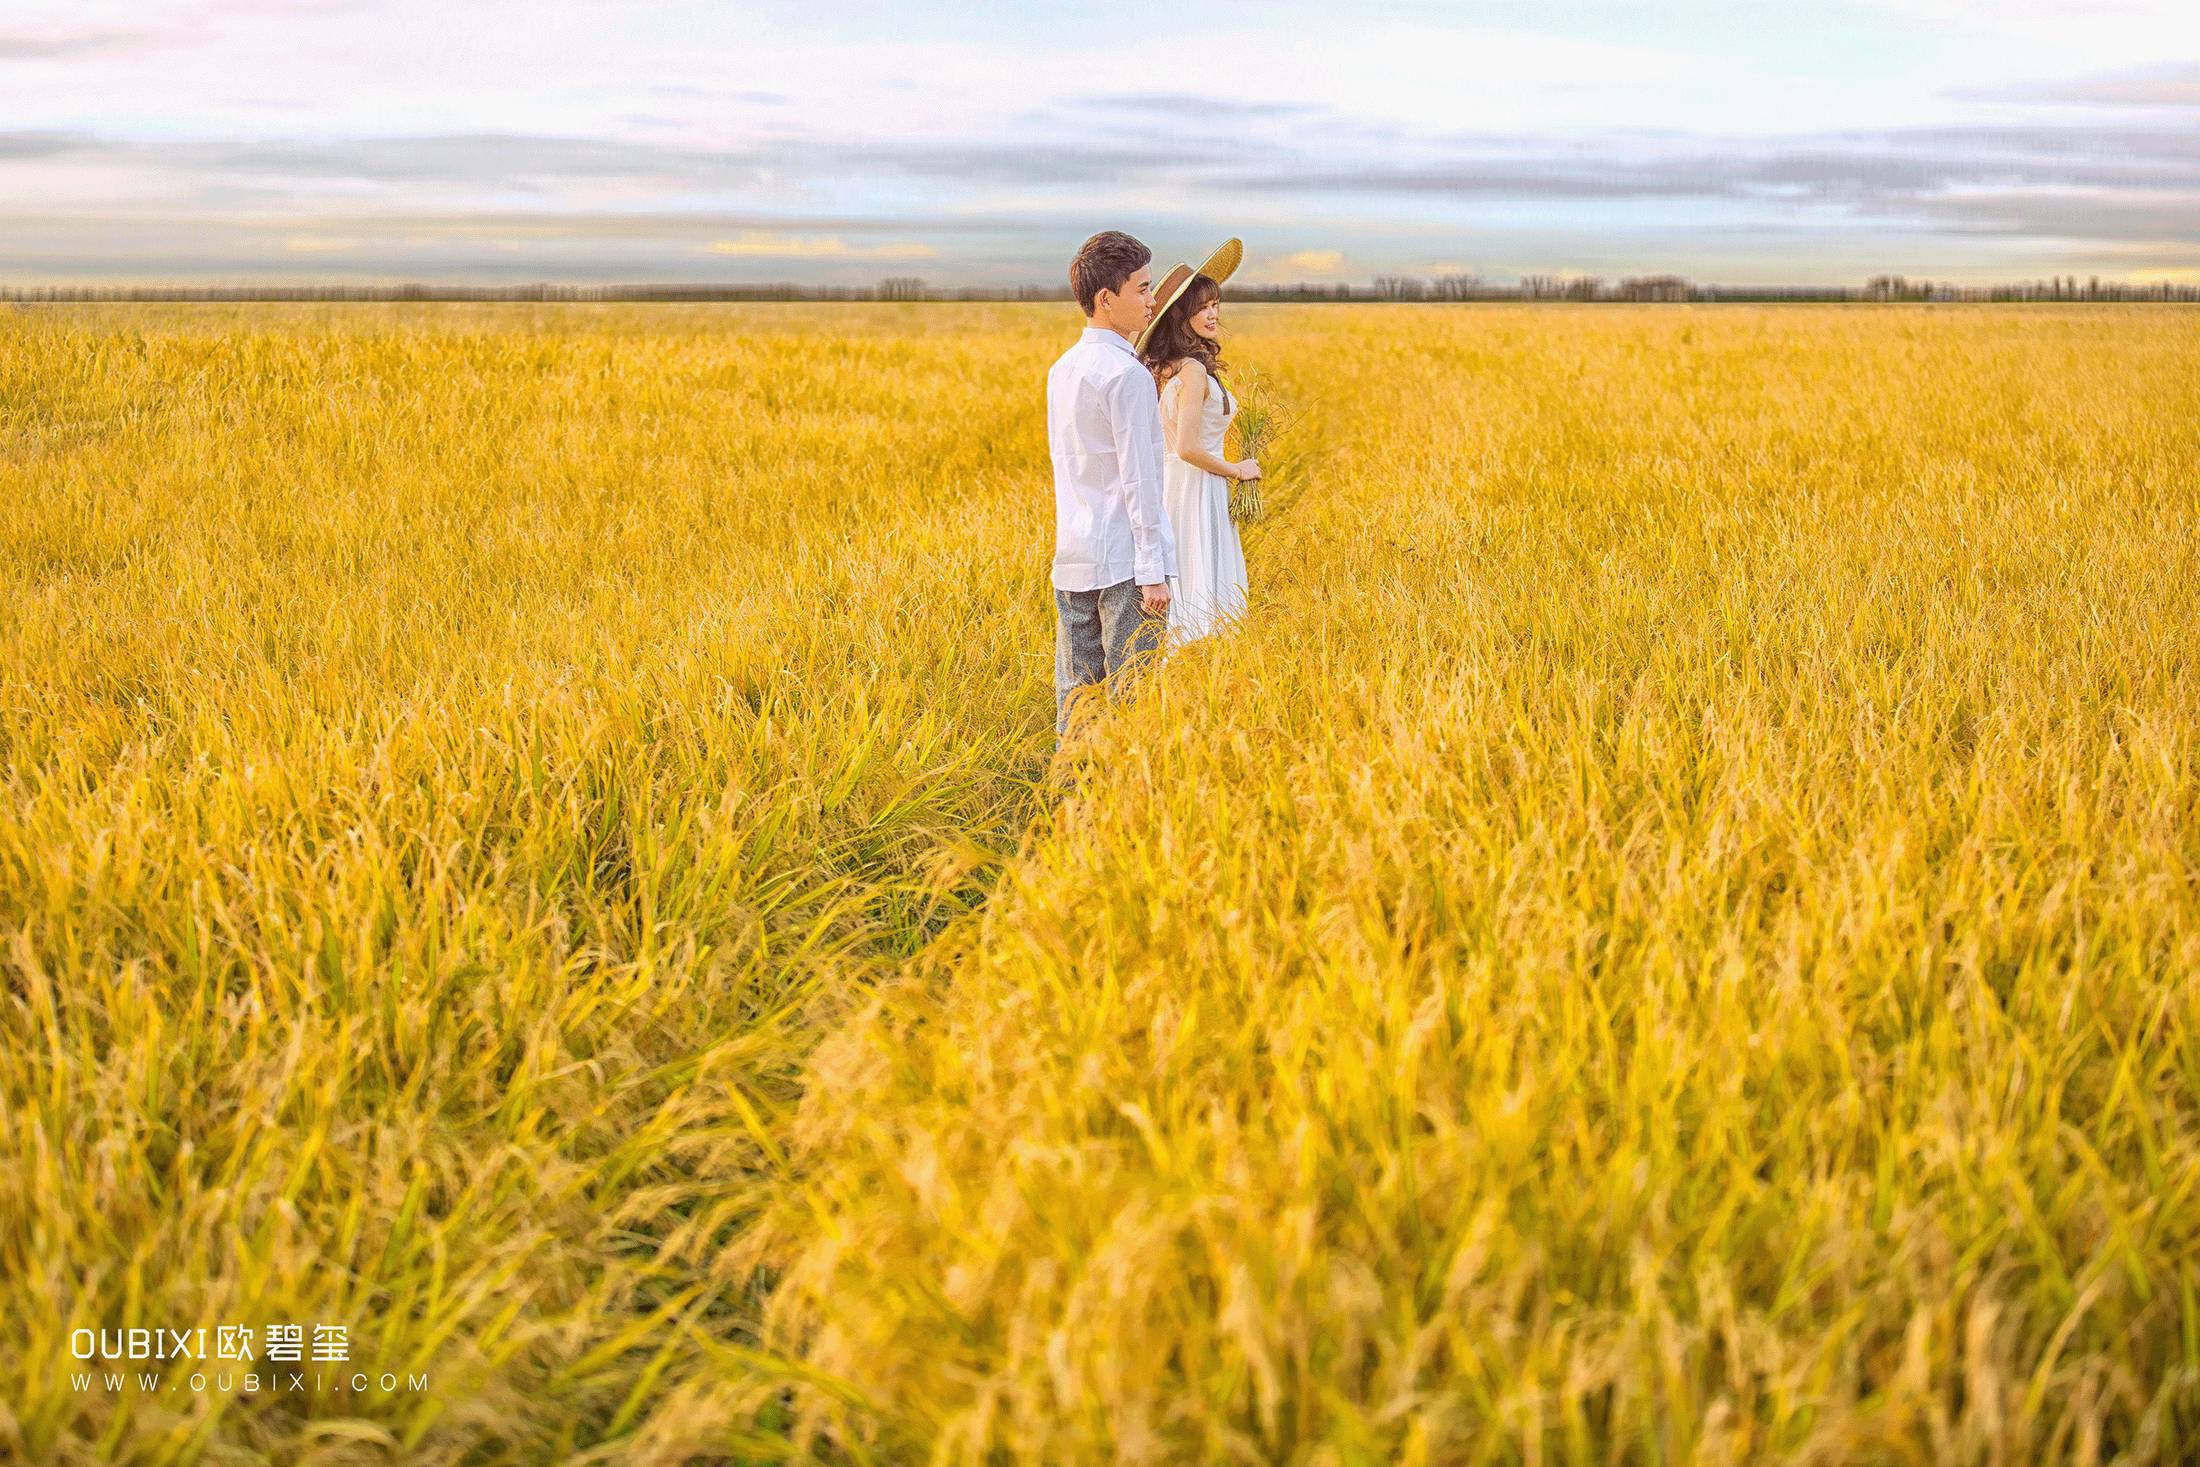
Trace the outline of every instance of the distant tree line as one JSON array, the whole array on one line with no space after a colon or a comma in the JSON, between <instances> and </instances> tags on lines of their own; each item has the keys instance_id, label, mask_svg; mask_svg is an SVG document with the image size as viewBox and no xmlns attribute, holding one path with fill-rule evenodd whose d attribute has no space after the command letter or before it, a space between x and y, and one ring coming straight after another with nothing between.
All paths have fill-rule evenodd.
<instances>
[{"instance_id":1,"label":"distant tree line","mask_svg":"<svg viewBox=\"0 0 2200 1467\"><path fill-rule=\"evenodd\" d=\"M1979 286L1965 286L1895 275L1876 275L1860 287L1824 285L1730 286L1697 283L1676 275L1630 276L1611 282L1595 276L1528 275L1511 284L1492 283L1470 273L1431 276L1383 275L1367 285L1308 283L1230 286L1232 300L1301 303L1349 301L1436 302L1491 301L1661 302L2032 302L2055 301L2200 302L2200 285L2121 282L2071 276ZM439 301L455 302L978 301L1069 301L1066 286L934 287L917 277L897 276L864 286L825 286L776 283L438 285L0 286L0 303L60 302Z\"/></svg>"}]
</instances>

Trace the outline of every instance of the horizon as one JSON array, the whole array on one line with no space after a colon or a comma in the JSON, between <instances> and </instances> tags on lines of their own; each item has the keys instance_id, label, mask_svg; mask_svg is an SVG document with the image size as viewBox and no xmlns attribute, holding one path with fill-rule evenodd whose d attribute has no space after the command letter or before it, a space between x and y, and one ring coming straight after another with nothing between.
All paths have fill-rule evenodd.
<instances>
[{"instance_id":1,"label":"horizon","mask_svg":"<svg viewBox=\"0 0 2200 1467\"><path fill-rule=\"evenodd\" d=\"M1055 281L1077 242L1099 227L1127 227L1167 263L1235 233L1249 246L1241 285L1473 274L1486 281L1668 274L1738 289L1860 284L1879 274L1982 287L2071 276L2140 285L2200 283L2200 11L2163 0L1834 0L1769 20L1725 0L1689 0L1647 17L1616 3L1486 3L1464 21L1445 5L1264 6L1257 28L1153 6L1068 5L1038 16L986 0L925 17L870 4L754 3L735 15L694 0L626 11L590 0L492 1L456 15L423 1L93 0L0 20L0 69L12 101L0 133L0 284L19 289L682 285L730 277L824 291L917 276L934 290L1015 289Z\"/></svg>"},{"instance_id":2,"label":"horizon","mask_svg":"<svg viewBox=\"0 0 2200 1467\"><path fill-rule=\"evenodd\" d=\"M1897 303L2029 302L2190 303L2200 300L2200 283L2069 275L1965 284L1882 272L1862 282L1792 281L1747 285L1689 279L1667 273L1602 276L1537 272L1503 282L1469 274L1444 277L1393 275L1358 281L1292 281L1226 288L1240 303L1713 303L1780 300ZM625 302L1004 303L1075 304L1068 286L1031 282L997 285L929 281L919 277L885 277L871 283L821 284L784 280L536 281L489 283L444 280L337 280L231 283L177 281L23 284L0 278L0 304L193 301L342 301Z\"/></svg>"}]
</instances>

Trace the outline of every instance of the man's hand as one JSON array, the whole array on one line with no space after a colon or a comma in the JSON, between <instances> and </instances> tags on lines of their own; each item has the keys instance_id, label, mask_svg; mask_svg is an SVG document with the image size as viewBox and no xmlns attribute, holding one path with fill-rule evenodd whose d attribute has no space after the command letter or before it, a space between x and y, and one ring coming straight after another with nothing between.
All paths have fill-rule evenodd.
<instances>
[{"instance_id":1,"label":"man's hand","mask_svg":"<svg viewBox=\"0 0 2200 1467\"><path fill-rule=\"evenodd\" d=\"M1162 616L1167 613L1171 599L1170 592L1166 581L1159 583L1139 586L1143 612L1150 616Z\"/></svg>"}]
</instances>

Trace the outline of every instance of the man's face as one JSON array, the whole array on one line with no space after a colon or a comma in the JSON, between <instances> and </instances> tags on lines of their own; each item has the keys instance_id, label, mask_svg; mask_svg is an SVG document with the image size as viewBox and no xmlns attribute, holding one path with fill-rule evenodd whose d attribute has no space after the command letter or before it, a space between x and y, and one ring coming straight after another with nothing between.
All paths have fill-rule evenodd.
<instances>
[{"instance_id":1,"label":"man's face","mask_svg":"<svg viewBox=\"0 0 2200 1467\"><path fill-rule=\"evenodd\" d=\"M1095 301L1095 314L1101 323L1127 337L1135 337L1149 321L1153 306L1151 264L1139 267L1125 282L1120 291L1101 290Z\"/></svg>"}]
</instances>

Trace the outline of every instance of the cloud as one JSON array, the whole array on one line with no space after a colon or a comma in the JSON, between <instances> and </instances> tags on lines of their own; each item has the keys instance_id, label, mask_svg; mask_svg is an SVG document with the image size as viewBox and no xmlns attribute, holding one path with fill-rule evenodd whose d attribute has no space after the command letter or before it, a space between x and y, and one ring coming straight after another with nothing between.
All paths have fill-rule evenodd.
<instances>
[{"instance_id":1,"label":"cloud","mask_svg":"<svg viewBox=\"0 0 2200 1467\"><path fill-rule=\"evenodd\" d=\"M1319 104L1301 102L1261 101L1216 97L1177 92L1146 92L1098 95L1074 99L1066 105L1072 110L1109 113L1130 113L1167 119L1174 127L1186 120L1229 118L1242 119L1282 118L1316 116L1328 110Z\"/></svg>"},{"instance_id":2,"label":"cloud","mask_svg":"<svg viewBox=\"0 0 2200 1467\"><path fill-rule=\"evenodd\" d=\"M1998 229L2012 198L2053 199L2063 209L2073 197L2113 194L2118 200L2096 223L2113 230L2121 217L2149 214L2148 237L2158 235L2162 220L2180 220L2187 231L2200 231L2200 129L2122 125L2052 127L1980 125L1828 134L1790 138L1680 138L1618 133L1587 146L1558 140L1518 140L1494 158L1479 142L1447 157L1364 164L1354 169L1268 167L1231 178L1210 174L1208 185L1259 194L1368 196L1435 202L1575 201L1613 204L1699 201L1756 206L1788 213L1812 207L1839 210L1861 218L1915 217ZM2075 217L2066 213L2055 232L2065 233Z\"/></svg>"},{"instance_id":3,"label":"cloud","mask_svg":"<svg viewBox=\"0 0 2200 1467\"><path fill-rule=\"evenodd\" d=\"M732 239L714 240L706 247L711 254L788 259L845 259L900 260L937 258L938 248L921 242L891 241L865 245L850 245L837 235L801 237L754 229Z\"/></svg>"},{"instance_id":4,"label":"cloud","mask_svg":"<svg viewBox=\"0 0 2200 1467\"><path fill-rule=\"evenodd\" d=\"M93 141L82 134L56 131L0 131L0 162L21 159L47 158L94 146Z\"/></svg>"},{"instance_id":5,"label":"cloud","mask_svg":"<svg viewBox=\"0 0 2200 1467\"><path fill-rule=\"evenodd\" d=\"M1824 206L1872 219L1904 214L1945 221L2014 191L2116 190L2174 217L2200 185L2200 129L2147 123L2146 115L2068 126L1998 123L1762 137L1620 132L1599 135L1467 134L1370 150L1310 143L1242 150L1223 132L1206 146L1001 138L951 141L878 139L855 148L813 141L714 148L595 137L467 134L255 141L108 141L62 131L0 133L0 168L67 156L80 173L100 167L161 176L176 195L216 213L298 211L336 218L378 211L448 232L489 213L536 234L614 229L631 218L659 231L730 242L733 252L804 256L787 241L859 234L1008 233L1046 217L1093 208L1096 190L1110 187L1148 213L1300 212L1293 199L1353 196L1421 210L1488 203L1606 203L1619 207L1705 199L1784 210ZM803 200L870 197L865 212L711 207L724 198ZM467 210L464 201L525 195L527 210ZM976 201L968 212L923 211L918 198Z\"/></svg>"},{"instance_id":6,"label":"cloud","mask_svg":"<svg viewBox=\"0 0 2200 1467\"><path fill-rule=\"evenodd\" d=\"M230 197L336 184L376 185L399 191L453 184L491 193L569 184L663 193L785 192L816 182L902 180L1057 188L1072 180L1081 188L1136 182L1164 174L1228 163L1241 151L1225 136L1189 143L1160 135L1139 146L1090 139L1040 140L1026 135L950 140L884 138L854 143L819 138L704 146L593 136L481 132L353 137L169 141L103 140L59 132L0 134L0 159L14 151L78 149L159 165L179 179L200 177Z\"/></svg>"},{"instance_id":7,"label":"cloud","mask_svg":"<svg viewBox=\"0 0 2200 1467\"><path fill-rule=\"evenodd\" d=\"M1365 165L1356 168L1278 169L1251 173L1229 180L1232 186L1255 192L1384 195L1403 198L1419 196L1464 199L1645 199L1694 196L1726 192L1732 164L1716 158L1661 167L1632 166L1620 159L1585 164L1568 153L1513 161L1471 157L1403 165Z\"/></svg>"},{"instance_id":8,"label":"cloud","mask_svg":"<svg viewBox=\"0 0 2200 1467\"><path fill-rule=\"evenodd\" d=\"M321 140L304 139L225 144L175 144L165 150L212 172L261 178L347 180L402 184L443 181L492 186L523 180L582 179L738 184L754 181L764 161L756 149L682 147L598 137L486 133L456 133Z\"/></svg>"},{"instance_id":9,"label":"cloud","mask_svg":"<svg viewBox=\"0 0 2200 1467\"><path fill-rule=\"evenodd\" d=\"M2035 239L2083 240L2109 250L2124 244L2177 248L2182 254L2200 252L2200 189L2179 193L2129 193L2113 190L2069 188L2065 189L1980 189L1916 201L1915 211L1941 227L1960 234Z\"/></svg>"},{"instance_id":10,"label":"cloud","mask_svg":"<svg viewBox=\"0 0 2200 1467\"><path fill-rule=\"evenodd\" d=\"M149 38L149 33L121 30L35 31L0 30L0 61L41 61L118 49Z\"/></svg>"},{"instance_id":11,"label":"cloud","mask_svg":"<svg viewBox=\"0 0 2200 1467\"><path fill-rule=\"evenodd\" d=\"M786 93L752 89L724 89L691 84L655 82L640 87L643 95L665 99L778 107L789 105L795 100Z\"/></svg>"},{"instance_id":12,"label":"cloud","mask_svg":"<svg viewBox=\"0 0 2200 1467\"><path fill-rule=\"evenodd\" d=\"M1126 146L1117 140L1074 140L1043 142L1027 138L1005 137L942 143L892 140L852 146L831 145L785 148L778 153L784 164L808 170L826 169L967 183L987 183L1091 189L1106 185L1141 181L1186 170L1227 164L1242 155L1242 148L1227 136L1188 141L1159 134L1144 146Z\"/></svg>"},{"instance_id":13,"label":"cloud","mask_svg":"<svg viewBox=\"0 0 2200 1467\"><path fill-rule=\"evenodd\" d=\"M878 218L847 214L790 214L749 211L539 209L489 211L344 214L341 221L352 231L403 232L446 239L537 237L585 238L614 235L693 243L725 238L730 234L750 230L865 234L881 232L982 236L1012 234L1029 227L1024 220L999 216L910 213Z\"/></svg>"},{"instance_id":14,"label":"cloud","mask_svg":"<svg viewBox=\"0 0 2200 1467\"><path fill-rule=\"evenodd\" d=\"M2070 80L2026 82L2000 86L1953 89L1949 95L1961 100L2013 103L2021 105L2145 107L2200 107L2200 62L2184 62L2119 73Z\"/></svg>"},{"instance_id":15,"label":"cloud","mask_svg":"<svg viewBox=\"0 0 2200 1467\"><path fill-rule=\"evenodd\" d=\"M1286 267L1314 274L1325 274L1337 269L1344 259L1342 251L1330 249L1305 249L1285 257L1281 263Z\"/></svg>"},{"instance_id":16,"label":"cloud","mask_svg":"<svg viewBox=\"0 0 2200 1467\"><path fill-rule=\"evenodd\" d=\"M283 240L283 248L287 253L302 254L342 253L358 249L363 242L356 238L309 235L292 235Z\"/></svg>"}]
</instances>

